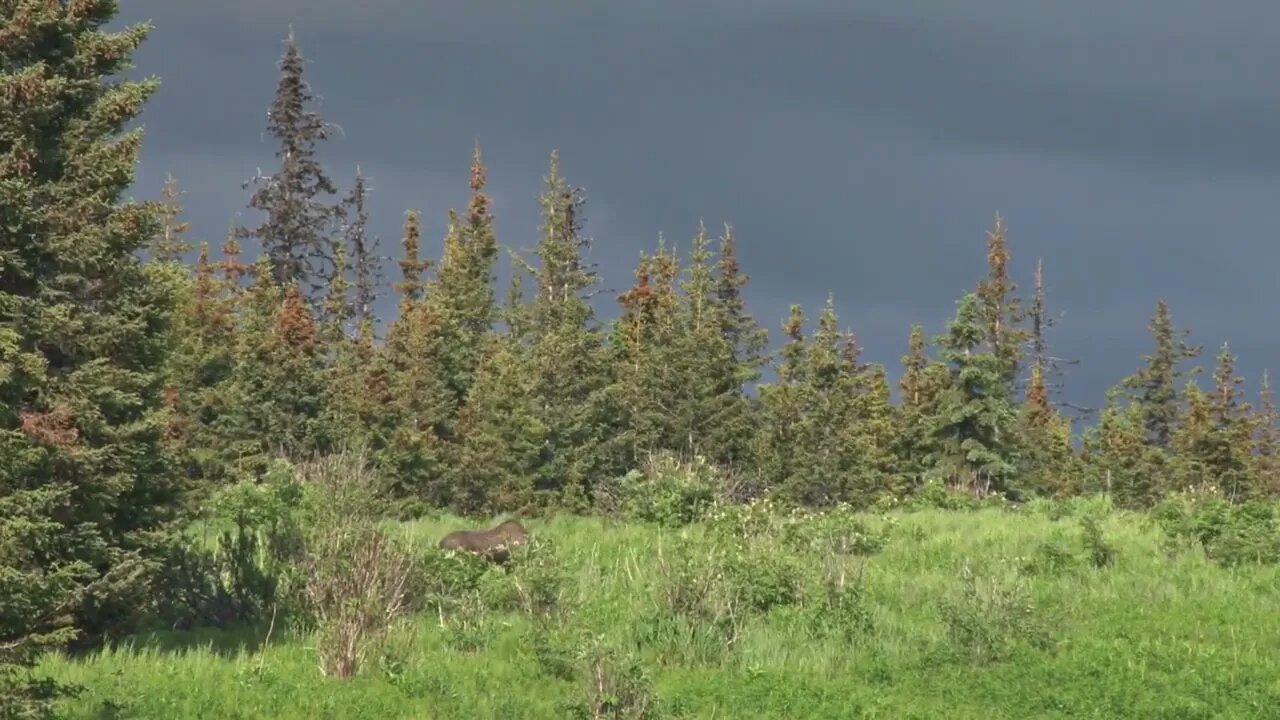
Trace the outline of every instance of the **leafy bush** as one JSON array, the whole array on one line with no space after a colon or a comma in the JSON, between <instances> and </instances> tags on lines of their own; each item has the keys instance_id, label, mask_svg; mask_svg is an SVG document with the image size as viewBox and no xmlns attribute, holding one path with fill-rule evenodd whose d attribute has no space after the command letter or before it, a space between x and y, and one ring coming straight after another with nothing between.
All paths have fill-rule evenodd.
<instances>
[{"instance_id":1,"label":"leafy bush","mask_svg":"<svg viewBox=\"0 0 1280 720\"><path fill-rule=\"evenodd\" d=\"M210 545L180 536L170 545L168 559L160 587L160 616L175 626L202 624L223 627L232 622L257 620L285 605L286 612L298 609L301 580L298 568L303 549L303 523L300 517L303 493L292 466L283 460L275 462L262 482L243 482L228 486L214 495L205 513L204 527L226 527Z\"/></svg>"},{"instance_id":2,"label":"leafy bush","mask_svg":"<svg viewBox=\"0 0 1280 720\"><path fill-rule=\"evenodd\" d=\"M622 477L599 485L594 491L594 499L597 509L608 514L620 515L631 520L654 523L667 527L679 527L696 522L702 518L715 499L722 480L720 470L699 457L687 462L670 453L660 453L649 458L642 469L632 470Z\"/></svg>"},{"instance_id":3,"label":"leafy bush","mask_svg":"<svg viewBox=\"0 0 1280 720\"><path fill-rule=\"evenodd\" d=\"M1099 518L1093 515L1085 515L1079 520L1082 532L1082 541L1090 561L1095 568L1109 567L1114 563L1117 551L1115 547L1105 538Z\"/></svg>"},{"instance_id":4,"label":"leafy bush","mask_svg":"<svg viewBox=\"0 0 1280 720\"><path fill-rule=\"evenodd\" d=\"M746 622L746 611L739 587L726 569L726 549L722 546L706 546L684 536L675 545L661 548L653 570L656 599L655 612L641 618L634 628L637 643L655 648L663 662L691 664L712 664L735 652Z\"/></svg>"},{"instance_id":5,"label":"leafy bush","mask_svg":"<svg viewBox=\"0 0 1280 720\"><path fill-rule=\"evenodd\" d=\"M557 554L554 543L548 538L533 536L528 543L513 550L509 566L509 576L520 609L530 615L543 616L565 610L569 599L567 595L571 579L568 571Z\"/></svg>"},{"instance_id":6,"label":"leafy bush","mask_svg":"<svg viewBox=\"0 0 1280 720\"><path fill-rule=\"evenodd\" d=\"M937 477L927 477L924 482L901 506L906 510L935 509L955 511L971 511L989 507L1000 508L1009 508L1009 503L1003 496L996 494L978 496L968 490L951 487Z\"/></svg>"},{"instance_id":7,"label":"leafy bush","mask_svg":"<svg viewBox=\"0 0 1280 720\"><path fill-rule=\"evenodd\" d=\"M852 573L846 558L833 556L827 558L816 589L811 591L807 616L810 635L817 637L836 637L847 642L851 642L870 633L874 627L869 603L866 596L864 577L861 564L856 574Z\"/></svg>"},{"instance_id":8,"label":"leafy bush","mask_svg":"<svg viewBox=\"0 0 1280 720\"><path fill-rule=\"evenodd\" d=\"M649 720L663 716L651 676L639 658L596 640L583 655L582 699L565 707L570 717L586 720L602 720L606 718L638 720Z\"/></svg>"},{"instance_id":9,"label":"leafy bush","mask_svg":"<svg viewBox=\"0 0 1280 720\"><path fill-rule=\"evenodd\" d=\"M1276 503L1256 500L1240 504L1232 504L1218 493L1210 491L1192 491L1169 497L1155 508L1152 518L1165 534L1167 543L1172 546L1199 545L1211 561L1226 566L1246 564L1274 564L1280 561L1280 519Z\"/></svg>"},{"instance_id":10,"label":"leafy bush","mask_svg":"<svg viewBox=\"0 0 1280 720\"><path fill-rule=\"evenodd\" d=\"M962 571L960 590L939 601L938 608L955 651L974 664L985 664L1006 660L1020 643L1027 643L1037 649L1046 650L1054 647L1054 637L1051 625L1031 599L1025 587L1015 579L1006 579L993 576L979 576L966 564Z\"/></svg>"},{"instance_id":11,"label":"leafy bush","mask_svg":"<svg viewBox=\"0 0 1280 720\"><path fill-rule=\"evenodd\" d=\"M577 662L583 650L583 642L582 631L575 626L559 622L547 617L535 616L524 639L524 648L540 674L564 680L570 680L576 677L578 670Z\"/></svg>"}]
</instances>

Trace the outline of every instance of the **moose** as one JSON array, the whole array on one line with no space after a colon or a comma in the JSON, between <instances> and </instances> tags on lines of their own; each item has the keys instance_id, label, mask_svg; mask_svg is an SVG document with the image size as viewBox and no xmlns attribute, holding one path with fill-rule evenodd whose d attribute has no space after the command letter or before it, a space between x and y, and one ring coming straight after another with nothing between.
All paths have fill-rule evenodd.
<instances>
[{"instance_id":1,"label":"moose","mask_svg":"<svg viewBox=\"0 0 1280 720\"><path fill-rule=\"evenodd\" d=\"M528 541L529 534L522 524L515 520L507 520L488 530L471 529L454 531L446 535L439 543L440 549L448 551L464 551L476 554L490 561L502 565L510 559L510 548L525 545Z\"/></svg>"}]
</instances>

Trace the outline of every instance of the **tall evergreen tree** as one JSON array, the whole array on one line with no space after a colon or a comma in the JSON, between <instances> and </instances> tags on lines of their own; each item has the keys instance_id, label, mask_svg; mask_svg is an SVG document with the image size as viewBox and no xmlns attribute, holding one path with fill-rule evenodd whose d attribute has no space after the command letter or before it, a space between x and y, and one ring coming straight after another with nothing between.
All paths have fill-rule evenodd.
<instances>
[{"instance_id":1,"label":"tall evergreen tree","mask_svg":"<svg viewBox=\"0 0 1280 720\"><path fill-rule=\"evenodd\" d=\"M439 507L452 504L453 499L449 484L449 449L447 445L455 405L441 374L441 339L440 318L428 303L408 304L388 330L385 344L380 356L385 366L378 371L388 388L385 406L376 424L378 437L385 438L385 447L374 447L379 462L392 479L394 492L401 497L422 500Z\"/></svg>"},{"instance_id":2,"label":"tall evergreen tree","mask_svg":"<svg viewBox=\"0 0 1280 720\"><path fill-rule=\"evenodd\" d=\"M366 205L368 193L367 180L358 167L350 193L344 200L340 207L343 223L344 244L354 277L354 294L353 305L355 322L361 333L368 331L371 335L375 334L377 318L374 309L377 298L377 289L382 280L382 259L378 254L378 238L370 236L368 226L369 219Z\"/></svg>"},{"instance_id":3,"label":"tall evergreen tree","mask_svg":"<svg viewBox=\"0 0 1280 720\"><path fill-rule=\"evenodd\" d=\"M461 218L451 211L448 232L445 239L443 256L427 293L428 301L440 319L442 336L442 375L458 406L462 405L475 373L480 345L493 325L495 310L493 280L498 248L489 197L485 194L486 172L478 145L473 154L470 185L472 193L465 216Z\"/></svg>"},{"instance_id":4,"label":"tall evergreen tree","mask_svg":"<svg viewBox=\"0 0 1280 720\"><path fill-rule=\"evenodd\" d=\"M118 79L150 29L143 24L107 31L118 10L113 1L60 3L25 0L7 3L0 52L0 198L0 569L0 715L40 717L60 687L31 677L27 670L43 649L61 644L77 631L93 636L126 620L149 600L146 590L160 556L163 534L179 507L181 487L164 451L163 375L178 278L170 265L142 263L137 257L159 229L155 205L120 202L132 181L142 136L141 129L125 131L158 83Z\"/></svg>"},{"instance_id":5,"label":"tall evergreen tree","mask_svg":"<svg viewBox=\"0 0 1280 720\"><path fill-rule=\"evenodd\" d=\"M979 284L976 295L987 348L999 363L999 376L1007 388L1005 391L1011 401L1016 387L1020 363L1023 356L1023 345L1030 334L1020 326L1025 317L1020 298L1016 295L1017 285L1012 279L1008 266L1010 256L1006 244L1003 218L997 214L994 227L988 234L987 254L988 274Z\"/></svg>"},{"instance_id":6,"label":"tall evergreen tree","mask_svg":"<svg viewBox=\"0 0 1280 720\"><path fill-rule=\"evenodd\" d=\"M332 433L327 423L330 392L326 381L324 347L310 307L295 284L281 289L274 283L273 267L266 258L255 266L254 283L248 294L245 321L238 338L235 366L231 374L227 412L219 419L220 431L229 442L228 457L244 475L258 476L265 471L270 457L304 458L332 447Z\"/></svg>"},{"instance_id":7,"label":"tall evergreen tree","mask_svg":"<svg viewBox=\"0 0 1280 720\"><path fill-rule=\"evenodd\" d=\"M161 192L162 198L159 208L160 227L151 244L150 250L154 259L160 262L179 262L185 254L193 248L192 243L186 239L186 234L190 229L190 223L180 220L184 210L180 199L184 194L173 177L168 176Z\"/></svg>"},{"instance_id":8,"label":"tall evergreen tree","mask_svg":"<svg viewBox=\"0 0 1280 720\"><path fill-rule=\"evenodd\" d=\"M304 59L291 32L280 65L281 74L268 114L267 133L279 143L275 156L281 163L274 175L257 177L251 182L257 186L247 205L266 215L257 227L240 229L240 238L256 237L271 260L272 276L277 285L297 284L317 309L324 289L332 275L332 223L336 213L335 206L325 203L322 196L337 194L337 189L316 156L317 144L329 137L330 128L311 107L315 98L304 76Z\"/></svg>"},{"instance_id":9,"label":"tall evergreen tree","mask_svg":"<svg viewBox=\"0 0 1280 720\"><path fill-rule=\"evenodd\" d=\"M479 366L458 420L459 445L456 466L458 471L454 486L454 504L463 513L487 513L524 510L538 502L537 483L543 468L550 463L553 450L550 429L544 421L545 414L538 400L537 376L531 365L531 357L513 332L495 332L488 333L481 348Z\"/></svg>"},{"instance_id":10,"label":"tall evergreen tree","mask_svg":"<svg viewBox=\"0 0 1280 720\"><path fill-rule=\"evenodd\" d=\"M1015 470L1013 423L1016 417L1015 409L1008 395L1006 359L980 349L984 336L982 308L976 295L968 294L959 301L955 319L948 326L947 333L936 339L942 359L950 369L950 382L939 397L934 435L939 445L934 468L946 478L967 483L975 489L986 488L998 492L1012 491Z\"/></svg>"},{"instance_id":11,"label":"tall evergreen tree","mask_svg":"<svg viewBox=\"0 0 1280 720\"><path fill-rule=\"evenodd\" d=\"M609 389L610 408L614 418L614 454L619 465L633 467L648 453L662 449L687 450L683 438L678 436L683 425L677 417L683 408L689 365L679 357L684 339L679 316L681 305L676 286L680 268L677 256L660 241L656 254L643 254L637 267L633 286L617 297L623 311L612 327L613 381Z\"/></svg>"},{"instance_id":12,"label":"tall evergreen tree","mask_svg":"<svg viewBox=\"0 0 1280 720\"><path fill-rule=\"evenodd\" d=\"M1215 449L1214 424L1211 405L1212 399L1199 386L1194 377L1187 381L1182 394L1185 400L1170 436L1171 481L1178 490L1190 487L1203 488L1219 484L1213 472ZM1156 486L1151 489L1149 502L1153 502L1162 493L1173 488Z\"/></svg>"},{"instance_id":13,"label":"tall evergreen tree","mask_svg":"<svg viewBox=\"0 0 1280 720\"><path fill-rule=\"evenodd\" d=\"M1148 443L1160 449L1168 450L1181 405L1181 398L1178 386L1185 374L1181 369L1182 363L1197 358L1202 348L1188 342L1189 331L1175 329L1167 304L1162 300L1157 303L1156 313L1148 327L1155 342L1155 350L1144 358L1146 365L1122 382L1139 406Z\"/></svg>"},{"instance_id":14,"label":"tall evergreen tree","mask_svg":"<svg viewBox=\"0 0 1280 720\"><path fill-rule=\"evenodd\" d=\"M568 185L560 174L558 154L553 152L545 190L540 198L543 218L542 233L536 252L539 262L535 274L537 292L529 309L532 370L553 456L539 471L534 486L540 491L561 494L570 507L584 508L594 479L617 469L607 467L602 449L604 392L609 383L608 364L602 335L589 299L599 281L596 273L584 258L591 241L582 232L582 206L584 202L581 191Z\"/></svg>"},{"instance_id":15,"label":"tall evergreen tree","mask_svg":"<svg viewBox=\"0 0 1280 720\"><path fill-rule=\"evenodd\" d=\"M334 272L330 280L321 309L320 338L323 344L323 353L328 356L332 356L343 351L343 347L349 338L347 328L355 313L353 303L350 297L351 286L346 277L348 265L345 245L339 244L335 246L332 259Z\"/></svg>"},{"instance_id":16,"label":"tall evergreen tree","mask_svg":"<svg viewBox=\"0 0 1280 720\"><path fill-rule=\"evenodd\" d=\"M1109 493L1119 506L1132 508L1149 506L1167 490L1170 461L1167 451L1147 443L1142 406L1132 401L1124 402L1122 387L1109 389L1098 423L1084 432L1082 460L1086 478L1085 491Z\"/></svg>"},{"instance_id":17,"label":"tall evergreen tree","mask_svg":"<svg viewBox=\"0 0 1280 720\"><path fill-rule=\"evenodd\" d=\"M742 272L737 257L736 244L731 227L726 222L717 252L716 294L724 335L732 348L735 361L739 364L742 384L755 383L760 377L761 370L767 362L768 333L748 311L743 295L743 291L750 277Z\"/></svg>"},{"instance_id":18,"label":"tall evergreen tree","mask_svg":"<svg viewBox=\"0 0 1280 720\"><path fill-rule=\"evenodd\" d=\"M1251 408L1243 398L1243 378L1237 375L1235 368L1236 359L1225 342L1219 352L1213 378L1213 390L1207 404L1211 426L1210 443L1205 461L1209 472L1223 490L1232 498L1241 499L1256 496L1259 490L1258 484L1251 471L1250 454L1252 445L1253 423Z\"/></svg>"},{"instance_id":19,"label":"tall evergreen tree","mask_svg":"<svg viewBox=\"0 0 1280 720\"><path fill-rule=\"evenodd\" d=\"M392 478L394 491L402 498L424 501L441 506L450 504L448 448L449 429L455 405L442 376L443 334L440 312L427 300L425 289L429 283L423 276L433 265L421 257L421 230L418 213L407 213L402 243L403 256L399 263L403 279L394 286L401 297L398 316L388 329L386 341L372 370L374 374L370 381L386 393L383 411L368 429L376 459Z\"/></svg>"},{"instance_id":20,"label":"tall evergreen tree","mask_svg":"<svg viewBox=\"0 0 1280 720\"><path fill-rule=\"evenodd\" d=\"M759 381L763 367L767 364L768 332L748 310L743 293L750 277L740 270L732 227L726 222L717 247L714 274L714 300L709 303L721 321L722 334L729 353L728 360L722 359L713 367L716 422L712 431L717 435L711 440L712 454L720 463L741 468L747 467L754 461L751 455L752 439L757 431L758 420L757 405L746 391Z\"/></svg>"},{"instance_id":21,"label":"tall evergreen tree","mask_svg":"<svg viewBox=\"0 0 1280 720\"><path fill-rule=\"evenodd\" d=\"M846 332L841 347L841 366L845 376L844 384L852 393L846 396L849 404L847 421L840 430L846 453L850 454L852 470L846 499L861 507L884 495L902 495L906 483L896 474L895 451L897 429L891 403L891 392L885 368L879 364L861 362L862 350L853 332Z\"/></svg>"},{"instance_id":22,"label":"tall evergreen tree","mask_svg":"<svg viewBox=\"0 0 1280 720\"><path fill-rule=\"evenodd\" d=\"M805 316L801 307L794 303L781 327L786 342L778 351L774 364L777 380L771 383L762 383L759 388L761 419L755 447L756 467L766 487L776 491L797 485L792 478L800 472L801 456L806 450L802 447L804 435L800 430L806 408L803 388L808 378L807 343L804 333Z\"/></svg>"},{"instance_id":23,"label":"tall evergreen tree","mask_svg":"<svg viewBox=\"0 0 1280 720\"><path fill-rule=\"evenodd\" d=\"M203 488L209 481L226 480L226 469L220 452L221 438L215 430L219 417L227 408L227 387L235 361L234 348L237 323L235 299L227 290L210 257L208 243L201 243L189 291L184 296L174 324L173 348L166 374L173 415L170 426L171 453L185 464L185 472Z\"/></svg>"},{"instance_id":24,"label":"tall evergreen tree","mask_svg":"<svg viewBox=\"0 0 1280 720\"><path fill-rule=\"evenodd\" d=\"M400 294L399 316L404 316L412 306L421 301L426 283L422 277L431 267L430 261L421 258L421 225L420 214L415 211L408 211L405 219L402 242L402 259L398 261L403 279L392 286Z\"/></svg>"},{"instance_id":25,"label":"tall evergreen tree","mask_svg":"<svg viewBox=\"0 0 1280 720\"><path fill-rule=\"evenodd\" d=\"M895 411L896 439L894 446L894 460L895 472L900 483L917 485L931 465L938 450L934 429L938 410L938 401L949 382L949 373L945 365L929 357L924 329L918 324L912 326L909 337L907 354L901 357L903 370L898 383L900 401Z\"/></svg>"},{"instance_id":26,"label":"tall evergreen tree","mask_svg":"<svg viewBox=\"0 0 1280 720\"><path fill-rule=\"evenodd\" d=\"M1062 496L1079 489L1081 469L1073 449L1070 423L1060 415L1050 401L1050 392L1045 381L1042 356L1037 354L1031 362L1031 375L1027 388L1025 401L1020 410L1018 432L1020 464L1019 471L1020 484L1028 491L1041 496Z\"/></svg>"},{"instance_id":27,"label":"tall evergreen tree","mask_svg":"<svg viewBox=\"0 0 1280 720\"><path fill-rule=\"evenodd\" d=\"M1269 377L1269 372L1264 370L1261 382L1258 405L1253 418L1253 441L1251 457L1251 473L1258 483L1258 491L1262 496L1273 498L1280 496L1280 414L1277 410Z\"/></svg>"},{"instance_id":28,"label":"tall evergreen tree","mask_svg":"<svg viewBox=\"0 0 1280 720\"><path fill-rule=\"evenodd\" d=\"M681 369L680 385L670 387L682 401L677 408L675 438L680 444L722 466L742 466L749 458L749 443L754 427L744 385L759 377L760 350L756 346L757 340L764 341L739 294L745 278L739 275L725 276L723 257L716 263L710 237L704 224L700 223L692 244L686 277L680 284L683 294L680 311L679 338L672 348L677 354L672 363ZM720 242L721 248L732 247L728 226ZM717 265L722 272L717 277Z\"/></svg>"},{"instance_id":29,"label":"tall evergreen tree","mask_svg":"<svg viewBox=\"0 0 1280 720\"><path fill-rule=\"evenodd\" d=\"M1043 261L1039 260L1034 273L1034 286L1032 300L1025 314L1030 324L1028 329L1029 341L1028 377L1026 382L1031 383L1030 373L1039 372L1039 384L1042 388L1046 401L1058 411L1067 408L1090 414L1092 410L1060 401L1054 401L1055 397L1061 395L1063 388L1062 378L1065 373L1062 365L1077 365L1079 360L1060 357L1050 353L1048 334L1057 324L1058 318L1048 311Z\"/></svg>"}]
</instances>

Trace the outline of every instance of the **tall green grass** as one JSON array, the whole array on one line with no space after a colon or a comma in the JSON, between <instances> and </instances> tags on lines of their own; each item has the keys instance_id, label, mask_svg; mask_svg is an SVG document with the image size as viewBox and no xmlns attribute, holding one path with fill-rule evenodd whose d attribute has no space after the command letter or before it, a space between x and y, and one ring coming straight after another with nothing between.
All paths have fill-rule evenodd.
<instances>
[{"instance_id":1,"label":"tall green grass","mask_svg":"<svg viewBox=\"0 0 1280 720\"><path fill-rule=\"evenodd\" d=\"M279 625L228 631L164 632L137 637L85 657L49 657L41 669L86 689L63 709L75 718L562 718L591 691L575 648L606 645L640 663L666 716L716 718L1275 718L1280 710L1280 570L1273 566L1222 567L1192 548L1171 554L1158 529L1143 514L1107 513L1100 519L1101 541L1114 550L1112 562L1098 561L1079 516L1098 509L1079 504L1064 510L925 511L864 517L867 526L889 538L881 551L851 559L848 570L859 577L855 622L793 601L736 616L742 625L730 651L717 644L724 638L693 621L671 621L660 594L683 544L695 559L713 549L704 526L671 529L568 517L527 523L536 536L550 539L567 577L559 619L543 619L516 611L425 612L394 633L390 643L349 682L322 678L309 639ZM397 529L427 553L441 535L466 523L444 518L400 524ZM822 559L785 551L778 545L761 568L798 566L814 583ZM511 582L503 571L494 570L495 582ZM848 632L827 632L828 620Z\"/></svg>"}]
</instances>

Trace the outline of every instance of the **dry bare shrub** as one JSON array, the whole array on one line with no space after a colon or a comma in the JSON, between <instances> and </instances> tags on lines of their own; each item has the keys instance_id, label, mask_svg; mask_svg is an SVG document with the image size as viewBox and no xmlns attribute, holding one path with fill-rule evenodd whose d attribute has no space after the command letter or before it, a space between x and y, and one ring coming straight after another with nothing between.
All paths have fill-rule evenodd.
<instances>
[{"instance_id":1,"label":"dry bare shrub","mask_svg":"<svg viewBox=\"0 0 1280 720\"><path fill-rule=\"evenodd\" d=\"M316 647L322 673L343 679L353 676L368 653L379 646L399 619L408 612L412 598L414 564L411 556L383 531L366 520L359 519L352 522L319 529L308 554L308 578L306 590L317 627Z\"/></svg>"},{"instance_id":2,"label":"dry bare shrub","mask_svg":"<svg viewBox=\"0 0 1280 720\"><path fill-rule=\"evenodd\" d=\"M316 648L322 673L345 680L354 675L370 652L380 647L396 623L412 609L418 567L409 551L377 525L378 481L369 470L362 452L345 452L318 459L301 468L301 475L312 493L314 527L308 540L305 566L307 573L306 594L316 628Z\"/></svg>"}]
</instances>

